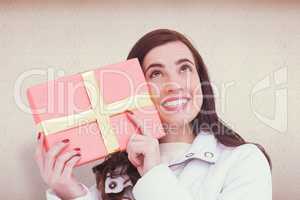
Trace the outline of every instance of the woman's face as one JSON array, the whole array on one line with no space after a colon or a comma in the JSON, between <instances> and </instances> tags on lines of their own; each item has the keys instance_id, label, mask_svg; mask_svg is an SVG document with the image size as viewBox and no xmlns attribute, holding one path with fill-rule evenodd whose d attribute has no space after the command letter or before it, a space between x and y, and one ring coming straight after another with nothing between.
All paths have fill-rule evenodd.
<instances>
[{"instance_id":1,"label":"woman's face","mask_svg":"<svg viewBox=\"0 0 300 200\"><path fill-rule=\"evenodd\" d=\"M191 122L199 112L202 105L202 95L200 79L197 72L194 59L192 54L188 47L183 43L179 41L170 42L152 49L146 54L142 64L146 80L150 86L150 90L154 102L160 115L161 119L164 124L176 125L176 126Z\"/></svg>"}]
</instances>

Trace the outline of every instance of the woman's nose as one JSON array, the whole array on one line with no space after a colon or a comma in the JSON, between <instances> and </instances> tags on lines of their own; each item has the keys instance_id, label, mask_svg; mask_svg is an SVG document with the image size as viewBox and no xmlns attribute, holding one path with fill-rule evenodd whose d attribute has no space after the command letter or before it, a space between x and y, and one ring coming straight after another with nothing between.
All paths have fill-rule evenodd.
<instances>
[{"instance_id":1,"label":"woman's nose","mask_svg":"<svg viewBox=\"0 0 300 200\"><path fill-rule=\"evenodd\" d=\"M167 94L174 93L179 93L183 91L183 88L179 82L173 81L171 82L166 82L164 85L164 90Z\"/></svg>"},{"instance_id":2,"label":"woman's nose","mask_svg":"<svg viewBox=\"0 0 300 200\"><path fill-rule=\"evenodd\" d=\"M184 89L184 81L180 75L179 75L175 72L169 72L164 81L165 81L163 85L164 88L164 92L167 94L174 93L179 93L183 91Z\"/></svg>"}]
</instances>

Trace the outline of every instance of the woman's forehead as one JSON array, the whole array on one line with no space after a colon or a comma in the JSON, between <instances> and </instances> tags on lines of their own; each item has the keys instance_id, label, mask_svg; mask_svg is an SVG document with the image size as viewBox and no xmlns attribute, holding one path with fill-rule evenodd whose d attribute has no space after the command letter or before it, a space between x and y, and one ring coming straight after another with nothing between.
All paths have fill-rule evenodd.
<instances>
[{"instance_id":1,"label":"woman's forehead","mask_svg":"<svg viewBox=\"0 0 300 200\"><path fill-rule=\"evenodd\" d=\"M150 50L146 55L143 61L143 68L145 69L150 65L153 63L170 64L174 63L181 59L186 58L193 62L194 62L192 53L188 47L183 43L179 41L173 41L175 42L170 42L156 47Z\"/></svg>"}]
</instances>

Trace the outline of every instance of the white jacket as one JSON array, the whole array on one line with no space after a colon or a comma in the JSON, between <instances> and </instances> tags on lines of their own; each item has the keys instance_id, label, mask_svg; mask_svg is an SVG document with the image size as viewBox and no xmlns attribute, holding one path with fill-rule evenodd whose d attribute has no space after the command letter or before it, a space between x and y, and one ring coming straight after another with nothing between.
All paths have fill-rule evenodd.
<instances>
[{"instance_id":1,"label":"white jacket","mask_svg":"<svg viewBox=\"0 0 300 200\"><path fill-rule=\"evenodd\" d=\"M160 164L154 167L138 180L131 192L136 200L272 200L272 181L270 168L266 158L256 145L250 144L246 144L236 147L228 147L220 144L212 134L201 132L194 140L188 151L180 158L167 164ZM88 194L75 200L101 200L96 184L89 188L83 185ZM47 190L46 194L48 200L60 200L51 190Z\"/></svg>"}]
</instances>

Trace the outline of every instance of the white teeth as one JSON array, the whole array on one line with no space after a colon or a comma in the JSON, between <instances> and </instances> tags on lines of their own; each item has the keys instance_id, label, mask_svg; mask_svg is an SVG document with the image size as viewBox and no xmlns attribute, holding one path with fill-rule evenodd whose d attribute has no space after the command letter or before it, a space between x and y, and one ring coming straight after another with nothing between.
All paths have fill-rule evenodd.
<instances>
[{"instance_id":1,"label":"white teeth","mask_svg":"<svg viewBox=\"0 0 300 200\"><path fill-rule=\"evenodd\" d=\"M170 101L163 103L163 106L176 106L184 104L189 100L186 99L179 99L171 101Z\"/></svg>"}]
</instances>

